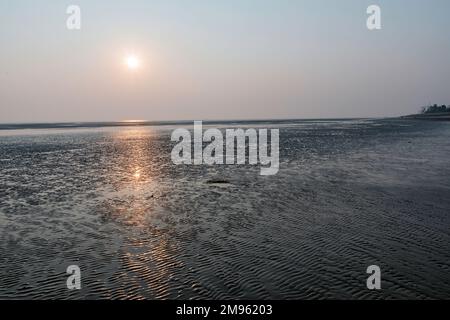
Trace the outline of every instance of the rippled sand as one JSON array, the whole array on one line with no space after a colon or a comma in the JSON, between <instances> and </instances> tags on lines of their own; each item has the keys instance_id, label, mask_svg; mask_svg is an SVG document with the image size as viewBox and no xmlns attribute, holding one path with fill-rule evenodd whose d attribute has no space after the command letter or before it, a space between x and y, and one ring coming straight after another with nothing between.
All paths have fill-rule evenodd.
<instances>
[{"instance_id":1,"label":"rippled sand","mask_svg":"<svg viewBox=\"0 0 450 320\"><path fill-rule=\"evenodd\" d=\"M274 176L260 176L258 166L174 166L171 161L170 128L166 126L48 130L0 132L0 298L65 299L108 298L132 299L239 298L309 299L324 298L362 299L393 298L450 298L450 123L385 120L347 121L296 121L259 125L280 128L280 172ZM66 266L77 263L82 269L82 291L68 291L66 287ZM366 290L366 267L373 264L380 265L382 272L382 291ZM239 127L256 127L254 123L240 123Z\"/></svg>"}]
</instances>

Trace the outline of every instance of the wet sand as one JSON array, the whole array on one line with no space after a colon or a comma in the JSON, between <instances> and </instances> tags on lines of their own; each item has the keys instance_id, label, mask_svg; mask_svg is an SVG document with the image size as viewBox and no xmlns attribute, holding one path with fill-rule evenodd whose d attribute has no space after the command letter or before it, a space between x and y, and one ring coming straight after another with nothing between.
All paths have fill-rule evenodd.
<instances>
[{"instance_id":1,"label":"wet sand","mask_svg":"<svg viewBox=\"0 0 450 320\"><path fill-rule=\"evenodd\" d=\"M280 170L278 175L263 177L256 166L174 166L171 161L170 125L142 127L101 127L78 129L16 130L0 133L0 299L110 299L216 299L220 298L277 299L313 299L450 298L450 165L450 125L446 122L391 120L316 120L231 124L242 128L261 126L280 129ZM380 265L382 272L382 291L369 291L366 287L366 267L373 264ZM82 291L68 291L66 287L66 266L78 264L82 271Z\"/></svg>"}]
</instances>

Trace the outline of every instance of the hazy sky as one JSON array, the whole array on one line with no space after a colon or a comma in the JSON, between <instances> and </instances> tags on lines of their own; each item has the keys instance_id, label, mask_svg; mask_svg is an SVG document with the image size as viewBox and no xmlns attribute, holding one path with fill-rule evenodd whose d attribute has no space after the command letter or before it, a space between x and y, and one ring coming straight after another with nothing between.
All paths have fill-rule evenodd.
<instances>
[{"instance_id":1,"label":"hazy sky","mask_svg":"<svg viewBox=\"0 0 450 320\"><path fill-rule=\"evenodd\" d=\"M134 119L157 120L342 117L388 116L413 113L426 103L450 104L450 1L446 0L371 0L313 0L309 1L293 0L154 0L125 0L121 1L79 0L64 1L46 0L0 0L0 122L96 121ZM382 30L370 31L366 28L366 9L371 4L378 4L382 10ZM72 4L80 5L82 23L80 31L69 31L66 27L66 8ZM131 52L141 60L141 66L134 71L126 67L124 59Z\"/></svg>"}]
</instances>

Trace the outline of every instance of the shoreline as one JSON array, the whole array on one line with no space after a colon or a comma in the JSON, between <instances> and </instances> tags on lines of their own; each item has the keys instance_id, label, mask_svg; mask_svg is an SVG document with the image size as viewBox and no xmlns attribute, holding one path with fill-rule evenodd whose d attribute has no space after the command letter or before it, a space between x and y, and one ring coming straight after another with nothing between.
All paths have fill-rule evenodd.
<instances>
[{"instance_id":1,"label":"shoreline","mask_svg":"<svg viewBox=\"0 0 450 320\"><path fill-rule=\"evenodd\" d=\"M400 119L404 119L408 120L412 119L413 120L423 120L442 121L450 121L450 112L445 112L447 113L439 113L419 114L415 114L411 115L401 116Z\"/></svg>"}]
</instances>

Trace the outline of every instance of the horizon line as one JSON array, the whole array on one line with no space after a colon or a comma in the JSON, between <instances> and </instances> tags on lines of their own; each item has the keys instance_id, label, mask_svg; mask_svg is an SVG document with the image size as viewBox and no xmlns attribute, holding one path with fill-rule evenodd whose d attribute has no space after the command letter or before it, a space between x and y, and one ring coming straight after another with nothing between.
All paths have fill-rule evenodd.
<instances>
[{"instance_id":1,"label":"horizon line","mask_svg":"<svg viewBox=\"0 0 450 320\"><path fill-rule=\"evenodd\" d=\"M298 121L329 120L359 120L382 119L393 119L401 117L399 116L392 116L388 117L333 117L289 118L285 118L235 119L210 119L200 120L196 119L180 120L121 120L99 121L66 121L44 122L14 122L0 123L0 130L36 129L69 128L84 128L107 127L123 127L132 126L136 127L158 125L166 125L188 123L196 121L200 121L211 124L225 122L260 122L275 121L279 122Z\"/></svg>"}]
</instances>

